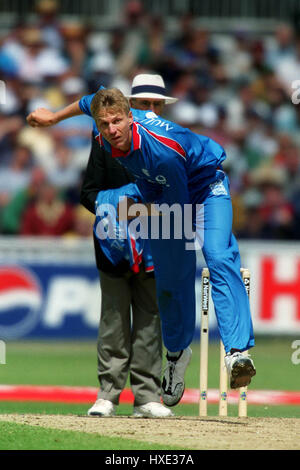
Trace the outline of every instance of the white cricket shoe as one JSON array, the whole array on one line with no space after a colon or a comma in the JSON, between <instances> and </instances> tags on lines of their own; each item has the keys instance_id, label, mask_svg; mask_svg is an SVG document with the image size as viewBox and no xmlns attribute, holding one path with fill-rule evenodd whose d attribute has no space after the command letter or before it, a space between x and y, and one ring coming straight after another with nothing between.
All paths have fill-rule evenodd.
<instances>
[{"instance_id":1,"label":"white cricket shoe","mask_svg":"<svg viewBox=\"0 0 300 470\"><path fill-rule=\"evenodd\" d=\"M115 406L111 401L103 399L99 398L101 399L97 399L93 406L88 410L87 414L90 416L98 416L107 417L115 415Z\"/></svg>"},{"instance_id":2,"label":"white cricket shoe","mask_svg":"<svg viewBox=\"0 0 300 470\"><path fill-rule=\"evenodd\" d=\"M156 402L149 402L145 404L134 408L133 416L135 417L156 418L163 418L170 417L174 416L173 412L169 409L165 407L160 403Z\"/></svg>"},{"instance_id":3,"label":"white cricket shoe","mask_svg":"<svg viewBox=\"0 0 300 470\"><path fill-rule=\"evenodd\" d=\"M230 381L230 388L234 389L246 386L250 384L252 377L256 374L256 370L253 362L249 355L244 355L240 352L234 352L233 354L227 353L224 359Z\"/></svg>"},{"instance_id":4,"label":"white cricket shoe","mask_svg":"<svg viewBox=\"0 0 300 470\"><path fill-rule=\"evenodd\" d=\"M180 357L171 357L167 355L167 359L168 361L164 373L162 384L162 399L164 404L168 406L175 406L181 399L184 393L185 388L184 377L186 369L190 361L192 353L192 351L189 347L181 351Z\"/></svg>"}]
</instances>

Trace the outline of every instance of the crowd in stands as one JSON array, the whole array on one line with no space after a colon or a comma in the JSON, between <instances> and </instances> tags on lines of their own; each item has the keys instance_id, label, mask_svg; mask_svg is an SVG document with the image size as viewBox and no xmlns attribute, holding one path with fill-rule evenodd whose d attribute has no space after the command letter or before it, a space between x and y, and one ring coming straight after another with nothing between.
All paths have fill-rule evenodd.
<instances>
[{"instance_id":1,"label":"crowd in stands","mask_svg":"<svg viewBox=\"0 0 300 470\"><path fill-rule=\"evenodd\" d=\"M169 95L180 98L178 102L167 107L167 117L199 133L212 137L226 149L227 157L224 167L230 176L234 211L234 231L238 238L300 240L300 106L292 102L292 94L297 92L291 85L300 78L300 36L291 24L279 24L273 34L261 34L237 29L229 34L208 31L199 27L191 14L178 18L177 28L169 32L163 19L144 11L140 1L129 0L115 27L101 30L79 21L62 21L56 0L42 0L37 3L36 15L28 23L25 18L0 37L0 77L6 87L6 94L0 105L0 235L80 236L87 237L91 235L93 219L79 204L79 192L83 174L88 160L91 143L92 122L88 116L78 116L50 128L39 129L28 127L25 116L37 107L58 109L87 93L96 91L100 85L117 87L128 95L133 76L144 71L163 75Z\"/></svg>"}]
</instances>

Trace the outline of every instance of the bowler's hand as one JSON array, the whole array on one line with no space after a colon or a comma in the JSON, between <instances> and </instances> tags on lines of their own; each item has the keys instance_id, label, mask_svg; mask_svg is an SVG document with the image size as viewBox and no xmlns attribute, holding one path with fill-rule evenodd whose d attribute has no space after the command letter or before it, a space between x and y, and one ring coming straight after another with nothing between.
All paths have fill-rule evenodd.
<instances>
[{"instance_id":1,"label":"bowler's hand","mask_svg":"<svg viewBox=\"0 0 300 470\"><path fill-rule=\"evenodd\" d=\"M130 220L134 218L136 217L134 216L129 216L128 213L130 208L135 202L134 200L128 197L124 197L119 203L117 207L117 215L119 220Z\"/></svg>"},{"instance_id":2,"label":"bowler's hand","mask_svg":"<svg viewBox=\"0 0 300 470\"><path fill-rule=\"evenodd\" d=\"M26 119L29 125L33 127L46 127L51 126L57 123L57 120L55 116L55 113L45 108L37 108L37 109L29 114Z\"/></svg>"},{"instance_id":3,"label":"bowler's hand","mask_svg":"<svg viewBox=\"0 0 300 470\"><path fill-rule=\"evenodd\" d=\"M117 215L119 220L131 220L137 217L158 216L163 215L155 209L155 206L150 203L138 203L129 197L124 197L119 203L117 207Z\"/></svg>"}]
</instances>

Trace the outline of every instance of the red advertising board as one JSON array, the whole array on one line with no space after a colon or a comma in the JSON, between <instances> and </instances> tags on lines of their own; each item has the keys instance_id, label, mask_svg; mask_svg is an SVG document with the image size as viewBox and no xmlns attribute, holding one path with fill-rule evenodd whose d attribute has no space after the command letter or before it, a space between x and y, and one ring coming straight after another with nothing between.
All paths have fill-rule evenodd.
<instances>
[{"instance_id":1,"label":"red advertising board","mask_svg":"<svg viewBox=\"0 0 300 470\"><path fill-rule=\"evenodd\" d=\"M241 244L241 252L243 263L250 271L251 275L250 302L254 326L256 333L297 334L300 336L300 244L280 243L255 243L247 243Z\"/></svg>"}]
</instances>

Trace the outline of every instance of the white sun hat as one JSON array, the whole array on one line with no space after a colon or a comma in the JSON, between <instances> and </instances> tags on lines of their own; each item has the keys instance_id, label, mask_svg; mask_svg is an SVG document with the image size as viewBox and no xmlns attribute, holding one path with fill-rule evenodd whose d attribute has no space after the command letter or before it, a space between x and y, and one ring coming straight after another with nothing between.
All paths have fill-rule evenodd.
<instances>
[{"instance_id":1,"label":"white sun hat","mask_svg":"<svg viewBox=\"0 0 300 470\"><path fill-rule=\"evenodd\" d=\"M140 74L135 76L132 83L131 94L126 96L128 98L142 98L161 99L165 100L165 103L168 104L175 103L179 98L170 97L166 95L166 91L165 84L163 79L160 75L150 74Z\"/></svg>"}]
</instances>

